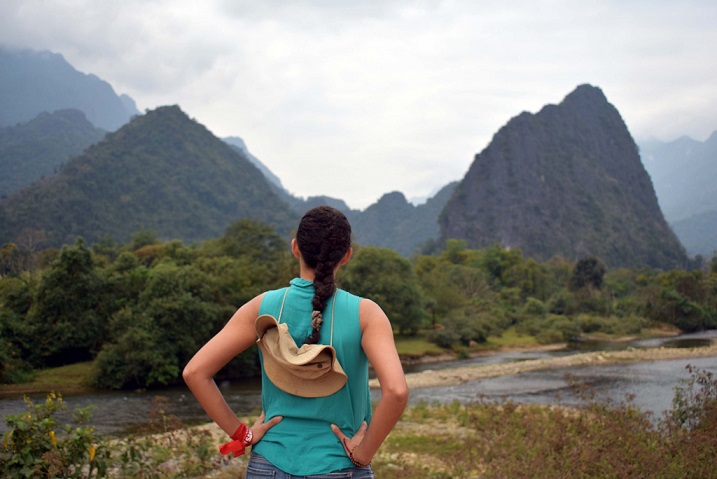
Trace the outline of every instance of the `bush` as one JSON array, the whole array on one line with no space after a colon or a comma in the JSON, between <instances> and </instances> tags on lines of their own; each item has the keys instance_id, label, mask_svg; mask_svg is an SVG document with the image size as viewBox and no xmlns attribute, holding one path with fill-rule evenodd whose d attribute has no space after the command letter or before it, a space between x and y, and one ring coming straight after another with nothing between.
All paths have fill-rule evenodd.
<instances>
[{"instance_id":1,"label":"bush","mask_svg":"<svg viewBox=\"0 0 717 479\"><path fill-rule=\"evenodd\" d=\"M660 421L629 403L597 402L591 399L582 407L547 407L542 405L505 402L495 404L484 401L463 405L456 403L440 406L419 405L408 409L401 420L401 427L392 432L385 447L373 461L377 476L387 479L410 478L511 478L518 479L549 478L573 479L600 478L714 479L714 452L717 448L717 382L710 373L690 368L691 377L683 388L677 388L672 411Z\"/></svg>"},{"instance_id":2,"label":"bush","mask_svg":"<svg viewBox=\"0 0 717 479\"><path fill-rule=\"evenodd\" d=\"M92 426L82 426L90 419L89 408L78 409L74 413L74 420L81 426L65 425L61 428L55 417L58 412L65 409L61 396L50 393L44 403L36 405L26 397L25 402L29 410L23 414L6 416L5 420L9 430L0 449L0 470L5 478L65 477L69 478L92 477L94 473L99 477L103 477L107 469L107 460L110 451L104 446L99 445Z\"/></svg>"},{"instance_id":3,"label":"bush","mask_svg":"<svg viewBox=\"0 0 717 479\"><path fill-rule=\"evenodd\" d=\"M562 290L549 299L548 306L549 311L551 314L562 315L568 315L576 313L578 309L577 301L572 293L567 290Z\"/></svg>"},{"instance_id":4,"label":"bush","mask_svg":"<svg viewBox=\"0 0 717 479\"><path fill-rule=\"evenodd\" d=\"M622 336L630 334L636 334L640 333L642 329L648 326L648 320L642 317L634 315L630 315L623 317L610 316L608 317L585 314L580 314L577 318L577 322L582 333L602 333L612 335Z\"/></svg>"},{"instance_id":5,"label":"bush","mask_svg":"<svg viewBox=\"0 0 717 479\"><path fill-rule=\"evenodd\" d=\"M519 333L534 336L540 344L549 344L561 342L568 342L577 338L580 334L580 328L577 322L571 318L552 314L548 314L545 318L535 318L523 321L517 325L516 329Z\"/></svg>"},{"instance_id":6,"label":"bush","mask_svg":"<svg viewBox=\"0 0 717 479\"><path fill-rule=\"evenodd\" d=\"M530 297L532 298L528 298L523 307L521 312L523 315L530 316L545 317L548 312L548 307L541 301L535 298Z\"/></svg>"},{"instance_id":7,"label":"bush","mask_svg":"<svg viewBox=\"0 0 717 479\"><path fill-rule=\"evenodd\" d=\"M0 445L0 477L9 479L32 478L144 478L161 479L197 477L206 477L208 472L226 463L227 459L219 456L213 436L206 430L189 430L171 412L171 407L166 398L155 397L147 425L141 433L120 439L103 439L95 436L94 427L85 425L91 418L89 407L74 411L74 425L68 424L62 427L57 423L56 416L66 409L60 395L49 394L45 402L37 405L25 397L28 410L22 414L6 416L5 420L10 429Z\"/></svg>"},{"instance_id":8,"label":"bush","mask_svg":"<svg viewBox=\"0 0 717 479\"><path fill-rule=\"evenodd\" d=\"M486 327L481 322L478 318L467 316L464 311L460 310L453 313L443 321L441 328L434 330L431 334L429 339L440 347L447 348L451 348L459 345L464 347L468 346L473 342L481 343L486 341L487 337Z\"/></svg>"}]
</instances>

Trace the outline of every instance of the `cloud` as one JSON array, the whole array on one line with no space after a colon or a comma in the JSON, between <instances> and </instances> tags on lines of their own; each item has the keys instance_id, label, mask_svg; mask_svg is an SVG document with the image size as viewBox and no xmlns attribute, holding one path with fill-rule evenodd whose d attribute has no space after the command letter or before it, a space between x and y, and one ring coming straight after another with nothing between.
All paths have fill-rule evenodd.
<instances>
[{"instance_id":1,"label":"cloud","mask_svg":"<svg viewBox=\"0 0 717 479\"><path fill-rule=\"evenodd\" d=\"M78 70L94 73L136 100L140 109L175 103L219 136L243 136L250 150L280 177L288 189L303 196L325 194L345 199L352 207L366 207L386 192L400 190L409 197L425 195L464 174L473 159L502 125L523 110L537 112L545 103L557 103L581 82L600 86L638 139L653 135L666 141L685 134L704 140L717 126L717 91L713 86L717 65L712 46L717 40L717 6L708 1L634 1L574 2L558 0L504 2L492 1L340 1L319 0L219 1L195 2L187 0L67 1L8 0L0 8L0 43L61 52Z\"/></svg>"}]
</instances>

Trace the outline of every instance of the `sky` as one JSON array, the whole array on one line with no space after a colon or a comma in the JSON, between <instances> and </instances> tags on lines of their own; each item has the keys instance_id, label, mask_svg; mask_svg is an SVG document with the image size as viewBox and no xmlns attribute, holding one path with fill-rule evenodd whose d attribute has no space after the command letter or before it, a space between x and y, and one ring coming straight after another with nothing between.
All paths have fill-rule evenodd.
<instances>
[{"instance_id":1,"label":"sky","mask_svg":"<svg viewBox=\"0 0 717 479\"><path fill-rule=\"evenodd\" d=\"M475 157L505 123L523 111L536 113L546 104L557 104L580 84L587 83L601 88L638 142L651 138L667 141L686 135L703 142L717 127L717 3L713 0L515 0L510 2L493 0L255 0L1 0L0 5L0 45L58 52L80 72L95 74L135 100L140 111L174 104L219 137L240 136L251 153L280 178L285 188L299 197L326 195L345 200L352 209L364 209L388 192L401 191L410 201L430 196L449 182L462 179Z\"/></svg>"}]
</instances>

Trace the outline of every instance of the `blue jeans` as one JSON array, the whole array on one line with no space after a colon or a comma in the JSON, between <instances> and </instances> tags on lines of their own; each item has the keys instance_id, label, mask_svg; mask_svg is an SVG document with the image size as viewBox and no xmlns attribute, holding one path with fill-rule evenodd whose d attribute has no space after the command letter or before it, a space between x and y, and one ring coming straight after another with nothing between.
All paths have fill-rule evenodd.
<instances>
[{"instance_id":1,"label":"blue jeans","mask_svg":"<svg viewBox=\"0 0 717 479\"><path fill-rule=\"evenodd\" d=\"M265 479L269 478L280 479L338 479L342 478L363 479L372 479L376 477L370 465L362 467L354 467L323 474L304 476L298 476L289 474L277 468L261 455L252 452L249 461L245 478L248 479Z\"/></svg>"}]
</instances>

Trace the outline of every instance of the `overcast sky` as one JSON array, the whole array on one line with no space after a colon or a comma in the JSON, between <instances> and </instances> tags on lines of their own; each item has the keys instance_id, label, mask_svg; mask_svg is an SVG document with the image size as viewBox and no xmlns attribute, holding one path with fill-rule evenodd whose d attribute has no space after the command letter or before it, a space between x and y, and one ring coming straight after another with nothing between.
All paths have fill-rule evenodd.
<instances>
[{"instance_id":1,"label":"overcast sky","mask_svg":"<svg viewBox=\"0 0 717 479\"><path fill-rule=\"evenodd\" d=\"M520 111L536 112L545 104L558 103L580 83L598 85L619 111L637 142L650 136L667 142L685 134L703 142L717 127L717 3L713 0L581 0L454 1L242 0L1 0L0 5L0 44L61 53L78 71L95 74L135 100L140 111L174 103L219 137L242 136L251 152L280 177L286 189L299 196L325 194L346 200L350 207L363 209L389 191L402 191L408 199L429 195L452 180L459 180L496 131Z\"/></svg>"}]
</instances>

